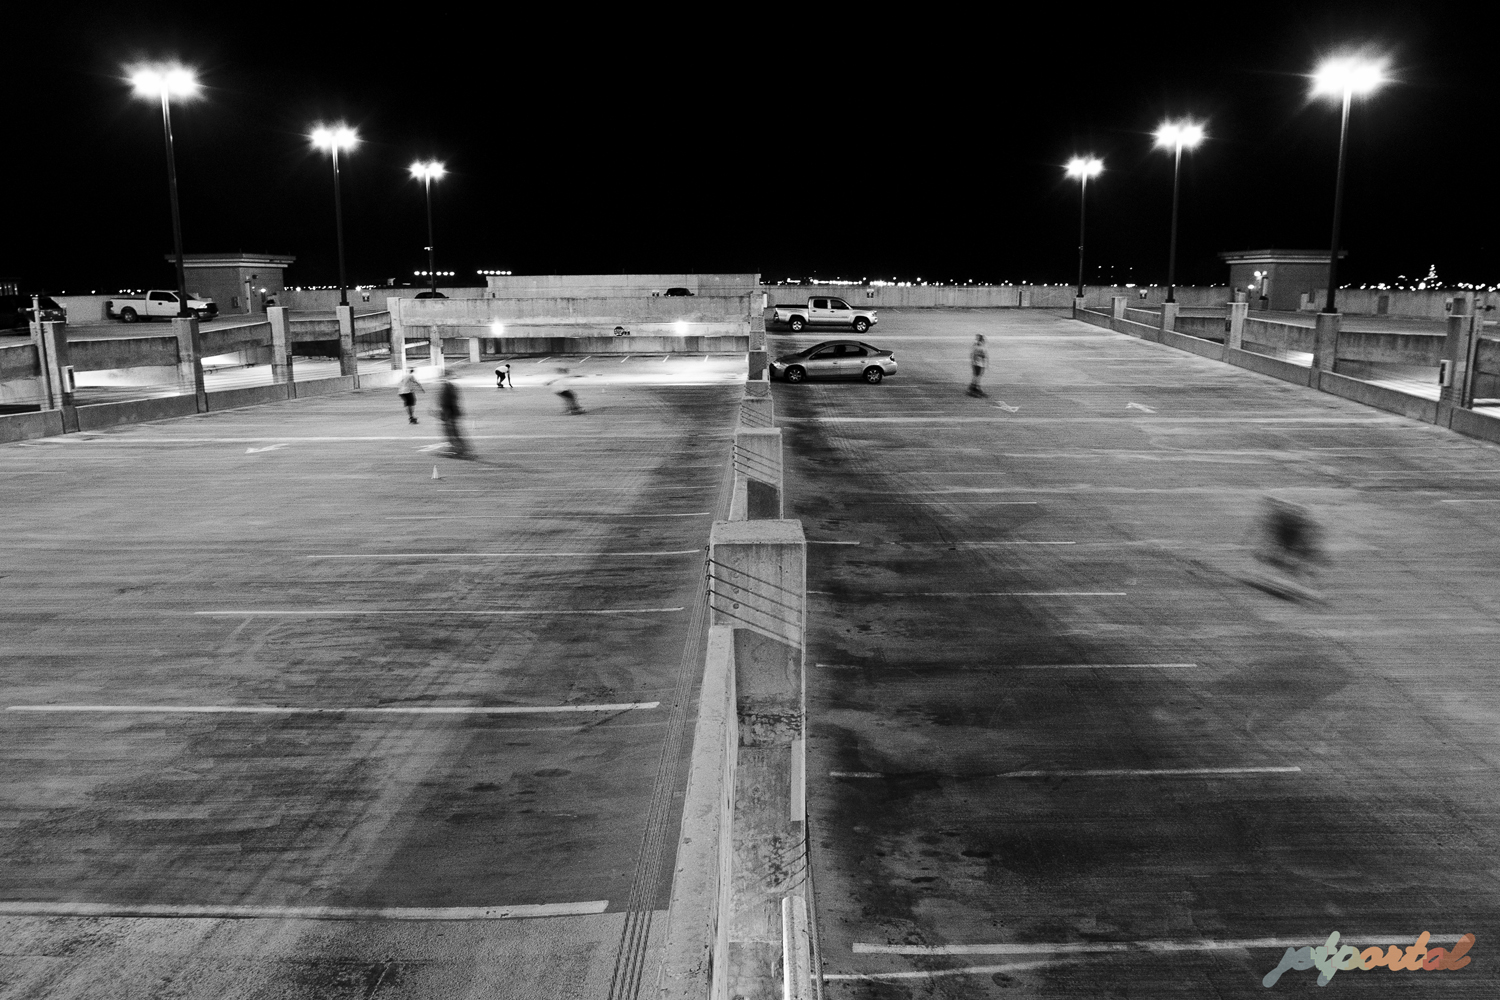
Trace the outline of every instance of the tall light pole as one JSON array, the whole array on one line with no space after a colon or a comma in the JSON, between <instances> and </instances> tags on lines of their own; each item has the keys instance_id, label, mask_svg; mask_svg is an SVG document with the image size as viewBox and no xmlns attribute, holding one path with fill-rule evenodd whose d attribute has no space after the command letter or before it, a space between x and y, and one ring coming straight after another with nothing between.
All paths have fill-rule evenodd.
<instances>
[{"instance_id":1,"label":"tall light pole","mask_svg":"<svg viewBox=\"0 0 1500 1000\"><path fill-rule=\"evenodd\" d=\"M192 71L177 65L140 66L130 71L130 79L136 96L151 99L159 98L163 119L176 264L179 317L189 316L175 162L173 139L170 116L170 98L186 99L196 95L199 86Z\"/></svg>"},{"instance_id":2,"label":"tall light pole","mask_svg":"<svg viewBox=\"0 0 1500 1000\"><path fill-rule=\"evenodd\" d=\"M1078 178L1080 182L1080 230L1077 298L1084 298L1084 257L1086 190L1088 180L1102 172L1103 162L1095 157L1075 157L1070 160L1065 169L1068 176Z\"/></svg>"},{"instance_id":3,"label":"tall light pole","mask_svg":"<svg viewBox=\"0 0 1500 1000\"><path fill-rule=\"evenodd\" d=\"M1342 108L1329 267L1328 287L1323 313L1336 313L1337 262L1340 248L1340 231L1346 152L1347 133L1352 97L1356 94L1369 93L1386 81L1384 61L1353 57L1340 57L1327 60L1318 68L1313 77L1313 95L1341 97Z\"/></svg>"},{"instance_id":4,"label":"tall light pole","mask_svg":"<svg viewBox=\"0 0 1500 1000\"><path fill-rule=\"evenodd\" d=\"M334 184L334 191L341 306L348 306L341 204L339 160L339 149L351 149L359 140L354 130L345 125L341 124L331 127L319 126L312 133L311 140L318 148L331 150Z\"/></svg>"},{"instance_id":5,"label":"tall light pole","mask_svg":"<svg viewBox=\"0 0 1500 1000\"><path fill-rule=\"evenodd\" d=\"M427 218L429 235L429 266L430 288L433 297L437 297L437 276L435 268L435 242L433 232L433 222L431 192L431 182L445 175L444 165L437 161L417 161L409 167L412 177L423 180L426 199Z\"/></svg>"},{"instance_id":6,"label":"tall light pole","mask_svg":"<svg viewBox=\"0 0 1500 1000\"><path fill-rule=\"evenodd\" d=\"M1155 146L1174 150L1174 174L1168 279L1167 303L1175 303L1175 261L1177 237L1180 178L1180 167L1183 149L1193 149L1204 139L1204 131L1202 126L1188 121L1163 123L1155 133Z\"/></svg>"}]
</instances>

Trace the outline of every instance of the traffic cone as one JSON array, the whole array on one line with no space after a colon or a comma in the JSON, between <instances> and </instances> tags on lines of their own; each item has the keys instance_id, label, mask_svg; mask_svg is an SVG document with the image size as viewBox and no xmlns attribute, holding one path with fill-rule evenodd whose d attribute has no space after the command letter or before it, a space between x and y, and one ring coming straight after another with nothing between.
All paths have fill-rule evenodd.
<instances>
[{"instance_id":1,"label":"traffic cone","mask_svg":"<svg viewBox=\"0 0 1500 1000\"><path fill-rule=\"evenodd\" d=\"M442 478L439 474L438 470L436 465L434 465L432 475L432 480L438 480Z\"/></svg>"}]
</instances>

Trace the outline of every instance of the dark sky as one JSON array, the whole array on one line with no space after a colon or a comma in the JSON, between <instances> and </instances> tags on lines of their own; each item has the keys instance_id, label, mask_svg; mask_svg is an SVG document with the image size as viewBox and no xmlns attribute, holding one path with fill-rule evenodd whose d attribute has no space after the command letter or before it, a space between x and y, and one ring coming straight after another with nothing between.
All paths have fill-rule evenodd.
<instances>
[{"instance_id":1,"label":"dark sky","mask_svg":"<svg viewBox=\"0 0 1500 1000\"><path fill-rule=\"evenodd\" d=\"M122 67L141 59L179 59L199 70L203 96L173 109L186 252L246 251L296 254L288 283L336 282L331 166L304 139L315 122L347 120L365 140L345 161L343 187L350 282L383 282L426 266L423 197L406 168L418 156L444 159L450 172L435 188L438 266L475 285L482 267L526 273L702 270L801 275L1070 282L1076 266L1078 188L1059 169L1074 152L1102 155L1107 171L1089 187L1090 279L1164 281L1171 198L1171 157L1151 148L1151 130L1167 115L1201 119L1211 138L1184 160L1178 282L1222 283L1221 249L1327 247L1337 147L1337 107L1309 100L1306 75L1325 53L1365 45L1389 54L1399 81L1355 105L1350 134L1344 275L1355 284L1438 270L1446 280L1500 282L1500 256L1492 232L1497 80L1488 52L1496 25L1467 13L1488 4L1263 2L1250 5L999 5L980 15L974 7L485 6L359 7L38 3L11 22L8 81L15 115L6 149L6 227L0 271L49 292L170 284L171 235L160 112L130 94Z\"/></svg>"}]
</instances>

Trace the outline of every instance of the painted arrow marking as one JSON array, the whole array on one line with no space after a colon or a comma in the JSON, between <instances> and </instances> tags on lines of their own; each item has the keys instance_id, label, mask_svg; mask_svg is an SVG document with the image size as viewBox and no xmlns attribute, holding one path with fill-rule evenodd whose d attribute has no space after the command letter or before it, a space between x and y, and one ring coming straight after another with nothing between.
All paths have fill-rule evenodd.
<instances>
[{"instance_id":1,"label":"painted arrow marking","mask_svg":"<svg viewBox=\"0 0 1500 1000\"><path fill-rule=\"evenodd\" d=\"M1126 409L1137 409L1147 413L1152 413L1156 412L1154 409L1139 403L1131 402L1126 404Z\"/></svg>"},{"instance_id":2,"label":"painted arrow marking","mask_svg":"<svg viewBox=\"0 0 1500 1000\"><path fill-rule=\"evenodd\" d=\"M995 404L996 407L1011 413L1017 412L1020 408L1017 406L1012 406L1007 404L1003 401L999 401Z\"/></svg>"},{"instance_id":3,"label":"painted arrow marking","mask_svg":"<svg viewBox=\"0 0 1500 1000\"><path fill-rule=\"evenodd\" d=\"M419 452L430 452L444 449L448 447L446 443L439 442L414 449Z\"/></svg>"},{"instance_id":4,"label":"painted arrow marking","mask_svg":"<svg viewBox=\"0 0 1500 1000\"><path fill-rule=\"evenodd\" d=\"M279 443L264 447L251 447L246 449L246 454L250 454L268 452L288 447L288 443Z\"/></svg>"}]
</instances>

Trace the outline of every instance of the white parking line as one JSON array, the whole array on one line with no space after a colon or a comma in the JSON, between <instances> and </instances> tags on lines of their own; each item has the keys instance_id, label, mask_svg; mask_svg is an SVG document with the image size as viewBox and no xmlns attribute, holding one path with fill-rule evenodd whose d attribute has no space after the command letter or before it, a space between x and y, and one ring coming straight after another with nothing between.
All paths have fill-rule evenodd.
<instances>
[{"instance_id":1,"label":"white parking line","mask_svg":"<svg viewBox=\"0 0 1500 1000\"><path fill-rule=\"evenodd\" d=\"M856 954L921 955L1002 955L1085 954L1131 952L1174 953L1183 952L1297 948L1323 944L1323 939L1273 938L1219 940L1203 939L1182 941L1154 940L1119 942L993 943L924 945L854 942L851 949ZM1411 945L1417 934L1378 934L1368 935L1349 933L1340 936L1349 943L1360 941L1368 946ZM1457 942L1461 934L1433 934L1428 939L1436 943Z\"/></svg>"},{"instance_id":2,"label":"white parking line","mask_svg":"<svg viewBox=\"0 0 1500 1000\"><path fill-rule=\"evenodd\" d=\"M574 517L606 517L629 518L678 517L690 517L709 516L711 512L661 513L645 514L618 514L605 511L594 512L550 513L510 515L461 514L457 515L419 515L385 516L386 520L466 520L509 519L564 519Z\"/></svg>"},{"instance_id":3,"label":"white parking line","mask_svg":"<svg viewBox=\"0 0 1500 1000\"><path fill-rule=\"evenodd\" d=\"M152 705L8 705L5 710L11 712L54 713L175 714L253 714L276 715L331 714L440 715L501 715L615 712L649 710L659 707L660 702L542 706L459 706L323 707L202 705L198 706Z\"/></svg>"},{"instance_id":4,"label":"white parking line","mask_svg":"<svg viewBox=\"0 0 1500 1000\"><path fill-rule=\"evenodd\" d=\"M351 610L236 610L191 612L195 616L244 617L316 617L373 615L386 616L397 615L452 616L515 616L538 615L619 615L681 612L684 607L664 607L658 608L569 610L561 609L508 610L408 609L395 610L385 609Z\"/></svg>"},{"instance_id":5,"label":"white parking line","mask_svg":"<svg viewBox=\"0 0 1500 1000\"><path fill-rule=\"evenodd\" d=\"M577 552L526 552L480 553L456 552L337 554L310 555L303 557L310 560L365 559L450 558L514 558L611 557L664 557L701 554L704 549L688 549L690 550Z\"/></svg>"},{"instance_id":6,"label":"white parking line","mask_svg":"<svg viewBox=\"0 0 1500 1000\"><path fill-rule=\"evenodd\" d=\"M1033 592L1007 591L1005 592L888 592L874 593L862 592L853 596L864 597L901 598L931 597L952 598L1013 596L1040 597L1120 597L1127 596L1126 592ZM834 592L817 590L807 590L808 595L837 596Z\"/></svg>"},{"instance_id":7,"label":"white parking line","mask_svg":"<svg viewBox=\"0 0 1500 1000\"><path fill-rule=\"evenodd\" d=\"M137 904L66 902L0 902L0 916L105 917L192 919L284 919L395 921L468 921L534 918L599 914L608 909L607 899L586 902L455 907L371 907Z\"/></svg>"},{"instance_id":8,"label":"white parking line","mask_svg":"<svg viewBox=\"0 0 1500 1000\"><path fill-rule=\"evenodd\" d=\"M856 546L861 545L859 541L820 540L807 540L805 544L812 545L835 545Z\"/></svg>"},{"instance_id":9,"label":"white parking line","mask_svg":"<svg viewBox=\"0 0 1500 1000\"><path fill-rule=\"evenodd\" d=\"M1015 666L1009 669L1030 670L1089 669L1169 669L1192 668L1197 667L1197 663L1118 663L1114 664L1103 663L1099 664L1039 664Z\"/></svg>"},{"instance_id":10,"label":"white parking line","mask_svg":"<svg viewBox=\"0 0 1500 1000\"><path fill-rule=\"evenodd\" d=\"M1058 777L1130 777L1222 775L1284 774L1301 773L1301 768L1296 766L1269 766L1261 767L1181 768L1171 769L1090 769L1068 770L1026 770L987 775L974 775L973 777L1013 778ZM839 778L887 778L887 773L830 771L828 776Z\"/></svg>"}]
</instances>

